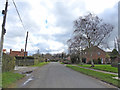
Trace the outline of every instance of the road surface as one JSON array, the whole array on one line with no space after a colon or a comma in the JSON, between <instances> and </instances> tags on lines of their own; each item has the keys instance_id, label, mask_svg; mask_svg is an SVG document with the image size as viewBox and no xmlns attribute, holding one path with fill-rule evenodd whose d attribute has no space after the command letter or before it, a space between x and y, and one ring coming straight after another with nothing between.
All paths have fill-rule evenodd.
<instances>
[{"instance_id":1,"label":"road surface","mask_svg":"<svg viewBox=\"0 0 120 90\"><path fill-rule=\"evenodd\" d=\"M88 76L80 73L69 68L68 68L61 64L57 62L52 62L44 66L39 68L31 74L27 80L23 80L21 84L20 82L18 86L20 88L113 88L113 86L107 84L102 82L101 81Z\"/></svg>"}]
</instances>

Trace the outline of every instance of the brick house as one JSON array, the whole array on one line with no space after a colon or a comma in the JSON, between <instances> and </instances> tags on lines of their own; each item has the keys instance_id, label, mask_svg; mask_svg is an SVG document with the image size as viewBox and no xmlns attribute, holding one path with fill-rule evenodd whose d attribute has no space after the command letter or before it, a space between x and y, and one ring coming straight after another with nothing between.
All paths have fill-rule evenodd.
<instances>
[{"instance_id":1,"label":"brick house","mask_svg":"<svg viewBox=\"0 0 120 90\"><path fill-rule=\"evenodd\" d=\"M21 49L21 51L12 51L12 49L10 49L10 55L13 56L24 56L24 49ZM27 52L25 52L25 56L27 56Z\"/></svg>"},{"instance_id":2,"label":"brick house","mask_svg":"<svg viewBox=\"0 0 120 90\"><path fill-rule=\"evenodd\" d=\"M101 59L101 63L105 64L105 60L106 60L106 52L98 47L100 47L94 46L92 49L90 48L85 49L84 51L82 52L82 56L83 58L86 58L86 63L88 63L91 59L97 60L99 58ZM91 56L91 55L93 55ZM92 53L92 54L91 54Z\"/></svg>"},{"instance_id":3,"label":"brick house","mask_svg":"<svg viewBox=\"0 0 120 90\"><path fill-rule=\"evenodd\" d=\"M69 55L67 58L67 60L69 60L70 62L71 59Z\"/></svg>"},{"instance_id":4,"label":"brick house","mask_svg":"<svg viewBox=\"0 0 120 90\"><path fill-rule=\"evenodd\" d=\"M5 53L7 53L6 49L3 49L3 53L7 54Z\"/></svg>"}]
</instances>

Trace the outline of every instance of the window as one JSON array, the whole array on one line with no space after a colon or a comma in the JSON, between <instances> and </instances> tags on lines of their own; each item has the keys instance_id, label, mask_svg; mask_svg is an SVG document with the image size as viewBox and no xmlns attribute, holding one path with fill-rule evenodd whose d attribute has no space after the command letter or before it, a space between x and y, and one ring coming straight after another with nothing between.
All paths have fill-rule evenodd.
<instances>
[{"instance_id":1,"label":"window","mask_svg":"<svg viewBox=\"0 0 120 90\"><path fill-rule=\"evenodd\" d=\"M100 52L98 52L98 55L100 55Z\"/></svg>"}]
</instances>

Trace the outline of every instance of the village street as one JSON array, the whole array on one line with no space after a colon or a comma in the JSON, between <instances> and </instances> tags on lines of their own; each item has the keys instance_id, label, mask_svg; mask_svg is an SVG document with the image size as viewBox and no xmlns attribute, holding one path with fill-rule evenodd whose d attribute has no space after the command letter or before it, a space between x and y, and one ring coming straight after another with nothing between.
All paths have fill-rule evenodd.
<instances>
[{"instance_id":1,"label":"village street","mask_svg":"<svg viewBox=\"0 0 120 90\"><path fill-rule=\"evenodd\" d=\"M44 66L37 69L30 75L28 79L24 79L20 82L18 83L17 87L20 88L113 88L113 86L112 86L93 78L80 73L66 67L64 65L57 62L50 62L50 63Z\"/></svg>"}]
</instances>

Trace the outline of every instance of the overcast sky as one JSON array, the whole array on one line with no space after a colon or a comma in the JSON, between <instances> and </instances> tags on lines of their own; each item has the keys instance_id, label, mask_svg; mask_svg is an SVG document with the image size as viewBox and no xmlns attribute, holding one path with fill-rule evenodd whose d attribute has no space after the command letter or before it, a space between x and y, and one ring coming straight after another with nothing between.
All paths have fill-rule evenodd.
<instances>
[{"instance_id":1,"label":"overcast sky","mask_svg":"<svg viewBox=\"0 0 120 90\"><path fill-rule=\"evenodd\" d=\"M66 41L72 36L73 29L74 31L73 25L73 21L82 16L86 15L90 12L96 14L106 22L111 24L115 27L109 39L109 45L111 49L112 50L114 46L114 39L117 35L117 30L118 24L117 26L118 14L118 5L117 7L118 0L14 0L17 6L19 12L23 21L25 27L25 31L23 28L14 6L12 2L12 0L8 0L9 2L7 17L6 26L6 32L4 42L4 47L9 53L9 49L18 50L24 49L25 45L25 39L27 31L29 31L28 41L27 50L29 54L30 55L36 53L39 48L40 53L56 53L67 52L67 45ZM0 10L1 12L4 9L5 5L5 0L0 0ZM0 11L0 13L0 25L2 24L2 20L3 16L2 15ZM0 28L0 32L1 34L1 30Z\"/></svg>"}]
</instances>

